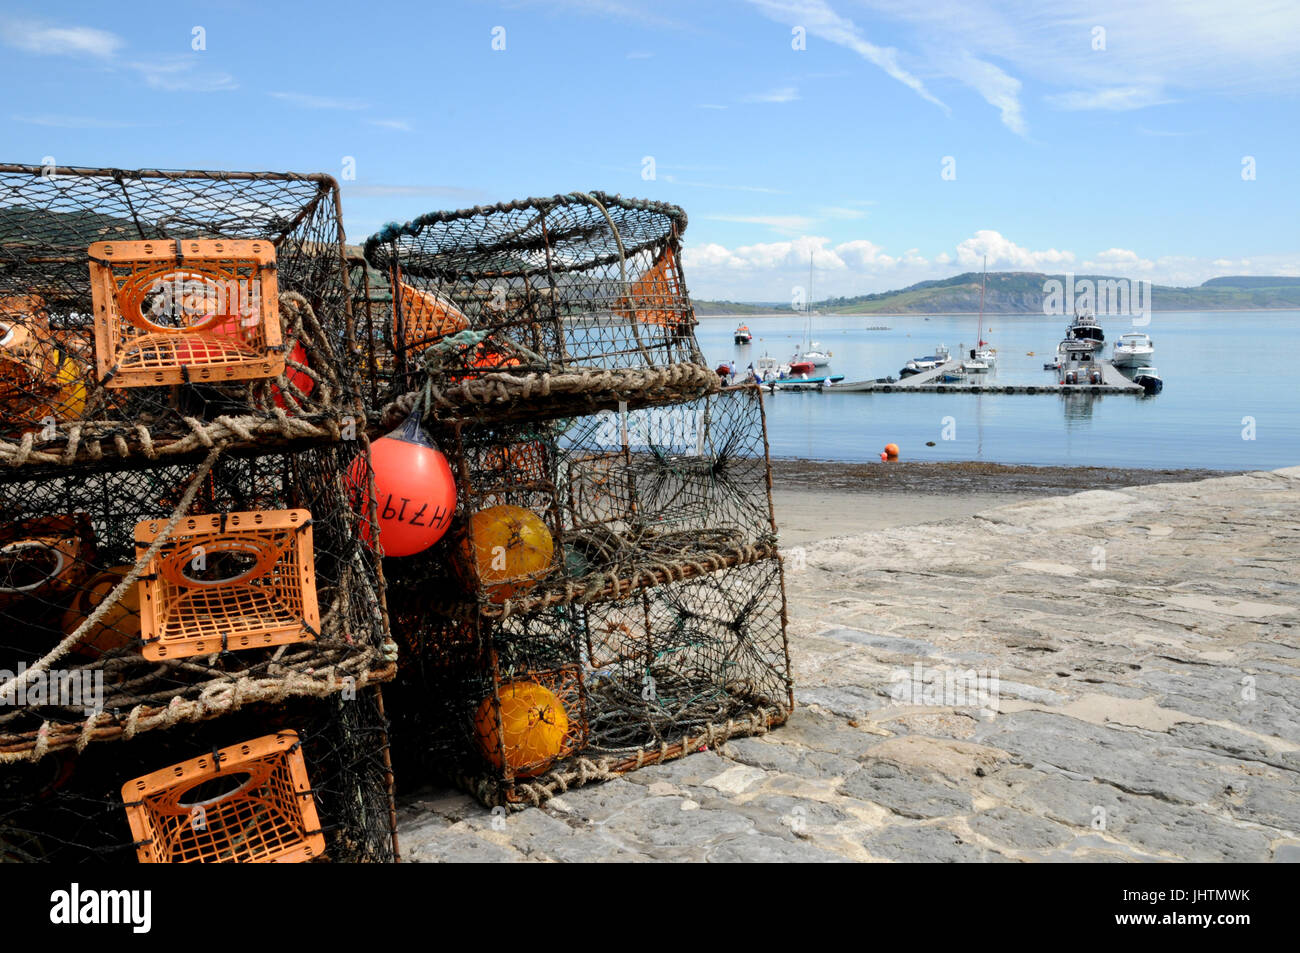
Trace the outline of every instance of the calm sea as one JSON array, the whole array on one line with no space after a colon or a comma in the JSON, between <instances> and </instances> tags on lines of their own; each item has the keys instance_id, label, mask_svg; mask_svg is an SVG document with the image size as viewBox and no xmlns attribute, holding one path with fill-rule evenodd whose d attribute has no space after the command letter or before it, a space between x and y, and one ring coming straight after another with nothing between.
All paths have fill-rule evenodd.
<instances>
[{"instance_id":1,"label":"calm sea","mask_svg":"<svg viewBox=\"0 0 1300 953\"><path fill-rule=\"evenodd\" d=\"M1153 313L1147 327L1133 328L1129 318L1101 318L1108 344L1127 331L1140 330L1152 335L1155 365L1166 383L1162 394L1153 397L974 394L878 394L821 392L764 394L773 456L852 461L877 460L884 443L898 443L905 460L956 461L980 460L1002 463L1176 468L1269 469L1300 464L1300 311L1274 312ZM895 376L904 363L945 343L956 356L958 345L972 346L977 334L976 316L894 316L818 317L811 337L832 353L829 373L845 375L846 381ZM1041 366L1052 358L1069 320L1061 317L985 315L985 339L998 349L999 361L988 383L1052 383L1057 378ZM787 362L803 337L802 318L745 318L755 336L752 346L734 346L731 334L742 318L701 318L698 339L711 364L734 359L739 372L763 353Z\"/></svg>"}]
</instances>

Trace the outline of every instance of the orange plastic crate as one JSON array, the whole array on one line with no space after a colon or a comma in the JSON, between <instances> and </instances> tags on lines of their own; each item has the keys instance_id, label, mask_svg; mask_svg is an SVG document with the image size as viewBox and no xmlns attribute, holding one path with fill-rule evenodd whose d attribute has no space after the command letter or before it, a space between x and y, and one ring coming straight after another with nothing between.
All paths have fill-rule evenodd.
<instances>
[{"instance_id":1,"label":"orange plastic crate","mask_svg":"<svg viewBox=\"0 0 1300 953\"><path fill-rule=\"evenodd\" d=\"M279 377L285 368L280 322L274 247L270 241L218 240L95 242L89 249L95 325L97 373L103 386L121 388Z\"/></svg>"},{"instance_id":2,"label":"orange plastic crate","mask_svg":"<svg viewBox=\"0 0 1300 953\"><path fill-rule=\"evenodd\" d=\"M153 661L313 640L320 626L315 580L310 512L304 509L207 514L183 519L148 565L140 580L140 610L144 657ZM167 522L157 518L136 524L135 537L138 558L142 556Z\"/></svg>"},{"instance_id":3,"label":"orange plastic crate","mask_svg":"<svg viewBox=\"0 0 1300 953\"><path fill-rule=\"evenodd\" d=\"M288 730L258 738L167 767L127 782L121 792L140 863L280 863L309 861L324 854L325 844L297 732Z\"/></svg>"}]
</instances>

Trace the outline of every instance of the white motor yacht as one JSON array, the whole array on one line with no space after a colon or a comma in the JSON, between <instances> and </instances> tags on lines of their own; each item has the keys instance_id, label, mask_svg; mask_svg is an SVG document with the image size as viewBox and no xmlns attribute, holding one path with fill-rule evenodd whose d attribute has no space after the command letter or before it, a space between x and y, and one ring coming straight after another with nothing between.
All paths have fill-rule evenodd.
<instances>
[{"instance_id":1,"label":"white motor yacht","mask_svg":"<svg viewBox=\"0 0 1300 953\"><path fill-rule=\"evenodd\" d=\"M1149 363L1153 354L1153 346L1149 335L1139 332L1125 333L1114 343L1112 362L1116 367L1140 367Z\"/></svg>"}]
</instances>

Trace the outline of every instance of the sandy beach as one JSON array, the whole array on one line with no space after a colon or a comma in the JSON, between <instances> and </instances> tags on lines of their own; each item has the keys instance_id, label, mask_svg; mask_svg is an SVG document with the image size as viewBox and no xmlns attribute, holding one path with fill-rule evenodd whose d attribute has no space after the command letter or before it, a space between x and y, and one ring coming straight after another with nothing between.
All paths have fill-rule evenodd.
<instances>
[{"instance_id":1,"label":"sandy beach","mask_svg":"<svg viewBox=\"0 0 1300 953\"><path fill-rule=\"evenodd\" d=\"M1300 861L1300 707L1300 588L1293 568L1300 555L1300 468L1226 476L1195 471L1105 471L950 464L849 467L796 461L774 465L775 501L784 546L797 709L786 726L602 783L570 790L541 807L497 818L458 791L434 788L402 799L400 829L405 860L596 861Z\"/></svg>"},{"instance_id":2,"label":"sandy beach","mask_svg":"<svg viewBox=\"0 0 1300 953\"><path fill-rule=\"evenodd\" d=\"M847 463L801 460L773 460L773 503L783 546L804 546L828 537L867 534L890 528L970 516L987 509L1032 499L1096 489L1190 481L1225 475L1217 471L1014 466L988 463Z\"/></svg>"}]
</instances>

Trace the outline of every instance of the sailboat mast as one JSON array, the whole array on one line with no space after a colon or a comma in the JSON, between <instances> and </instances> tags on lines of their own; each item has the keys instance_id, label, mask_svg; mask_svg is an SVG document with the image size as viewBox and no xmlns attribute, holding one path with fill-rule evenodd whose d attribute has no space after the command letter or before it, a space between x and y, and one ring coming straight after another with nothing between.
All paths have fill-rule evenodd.
<instances>
[{"instance_id":1,"label":"sailboat mast","mask_svg":"<svg viewBox=\"0 0 1300 953\"><path fill-rule=\"evenodd\" d=\"M983 317L985 293L985 286L987 270L987 255L985 255L983 262L983 271L981 285L981 293L979 317L979 324L977 330L977 347L983 347L985 343L982 337Z\"/></svg>"}]
</instances>

